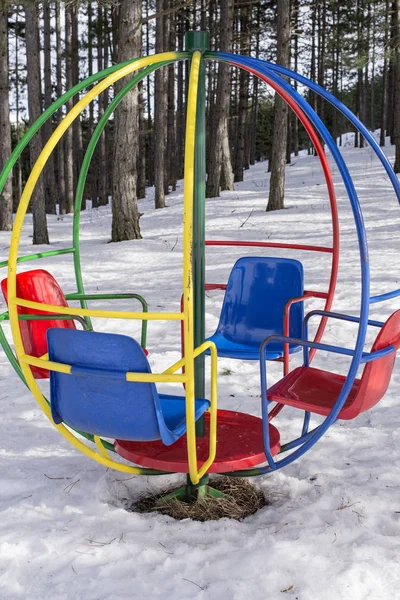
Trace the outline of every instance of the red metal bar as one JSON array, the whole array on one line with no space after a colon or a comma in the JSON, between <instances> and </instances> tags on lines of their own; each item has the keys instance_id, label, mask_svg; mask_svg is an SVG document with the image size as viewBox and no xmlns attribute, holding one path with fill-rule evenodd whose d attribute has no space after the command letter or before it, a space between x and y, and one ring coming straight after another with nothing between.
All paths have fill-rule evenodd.
<instances>
[{"instance_id":1,"label":"red metal bar","mask_svg":"<svg viewBox=\"0 0 400 600\"><path fill-rule=\"evenodd\" d=\"M323 298L327 299L328 294L323 292L313 291L309 291L305 290L303 296L295 298L290 299L286 304L284 310L284 316L283 335L288 338L290 334L289 328L290 322L290 312L291 306L295 303L314 297L319 298ZM289 343L284 343L284 375L287 375L289 371Z\"/></svg>"},{"instance_id":2,"label":"red metal bar","mask_svg":"<svg viewBox=\"0 0 400 600\"><path fill-rule=\"evenodd\" d=\"M264 242L242 241L220 240L206 240L205 243L206 246L225 246L258 247L269 247L290 249L294 249L327 253L334 253L334 248L319 246L286 243L272 242Z\"/></svg>"},{"instance_id":3,"label":"red metal bar","mask_svg":"<svg viewBox=\"0 0 400 600\"><path fill-rule=\"evenodd\" d=\"M317 298L327 299L328 298L328 294L327 292L323 292L310 290L304 290L304 294L305 296L309 296Z\"/></svg>"},{"instance_id":4,"label":"red metal bar","mask_svg":"<svg viewBox=\"0 0 400 600\"><path fill-rule=\"evenodd\" d=\"M305 128L313 143L320 160L325 177L328 190L331 212L332 224L333 246L331 272L327 298L325 304L325 310L329 311L332 305L337 278L339 257L339 229L338 214L335 191L329 165L319 138L312 125L305 114L297 104L295 100L290 97L285 90L265 76L252 68L239 65L232 61L232 65L242 68L255 75L268 84L283 98L292 109L299 119ZM319 325L314 341L319 342L325 329L327 318L323 317ZM281 409L279 404L270 412L270 421ZM315 352L313 348L310 353L310 362L315 354Z\"/></svg>"},{"instance_id":5,"label":"red metal bar","mask_svg":"<svg viewBox=\"0 0 400 600\"><path fill-rule=\"evenodd\" d=\"M217 290L218 289L224 290L227 288L227 284L213 284L211 283L207 284L206 282L205 287L205 291Z\"/></svg>"}]
</instances>

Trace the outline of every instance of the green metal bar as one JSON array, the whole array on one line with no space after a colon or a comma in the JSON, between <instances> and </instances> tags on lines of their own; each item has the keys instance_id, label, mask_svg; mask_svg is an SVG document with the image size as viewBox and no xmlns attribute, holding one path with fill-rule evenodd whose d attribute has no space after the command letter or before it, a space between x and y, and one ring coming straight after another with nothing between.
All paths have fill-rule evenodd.
<instances>
[{"instance_id":1,"label":"green metal bar","mask_svg":"<svg viewBox=\"0 0 400 600\"><path fill-rule=\"evenodd\" d=\"M205 340L205 198L206 164L205 103L205 62L202 58L200 67L197 103L195 152L194 185L193 234L193 258L194 312L194 345L198 348ZM197 49L203 53L209 50L210 36L208 32L196 32L192 31L185 34L185 48L192 53ZM195 393L197 398L205 398L205 357L203 353L195 359ZM205 434L205 425L204 416L196 422L196 433L199 437Z\"/></svg>"},{"instance_id":2,"label":"green metal bar","mask_svg":"<svg viewBox=\"0 0 400 600\"><path fill-rule=\"evenodd\" d=\"M79 235L80 229L80 218L82 201L88 172L95 149L102 133L108 121L112 114L128 92L136 85L154 71L161 67L175 61L164 61L150 66L144 69L133 77L120 91L109 105L102 116L93 133L87 148L83 161L77 184L74 207L73 228L73 244L75 249L74 262L75 275L78 292L84 294L84 288L81 268ZM87 308L87 304L84 298L80 303L82 308ZM90 317L85 317L87 323L92 329Z\"/></svg>"},{"instance_id":3,"label":"green metal bar","mask_svg":"<svg viewBox=\"0 0 400 600\"><path fill-rule=\"evenodd\" d=\"M17 359L8 341L2 328L1 323L9 318L8 311L0 315L0 343L9 361L17 374L26 386L26 382L24 376L20 367Z\"/></svg>"},{"instance_id":4,"label":"green metal bar","mask_svg":"<svg viewBox=\"0 0 400 600\"><path fill-rule=\"evenodd\" d=\"M84 318L77 315L72 315L50 314L18 314L18 320L23 321L44 321L49 320L47 321L54 320L75 320L79 322L82 326L84 330L88 329Z\"/></svg>"},{"instance_id":5,"label":"green metal bar","mask_svg":"<svg viewBox=\"0 0 400 600\"><path fill-rule=\"evenodd\" d=\"M193 503L200 499L208 497L221 498L226 498L227 495L208 485L209 479L208 473L201 478L197 485L193 485L188 475L186 485L179 488L159 498L156 503L161 507L166 503L172 500L176 500L189 503Z\"/></svg>"},{"instance_id":6,"label":"green metal bar","mask_svg":"<svg viewBox=\"0 0 400 600\"><path fill-rule=\"evenodd\" d=\"M17 259L17 263L25 262L37 259L66 254L72 253L76 252L74 248L65 248L67 249L52 250L39 253L35 253L24 256L22 256ZM0 268L8 267L8 260L0 262Z\"/></svg>"},{"instance_id":7,"label":"green metal bar","mask_svg":"<svg viewBox=\"0 0 400 600\"><path fill-rule=\"evenodd\" d=\"M148 312L148 305L145 299L141 296L137 294L122 293L118 294L109 293L101 294L89 294L81 293L77 292L66 295L67 300L90 300L113 299L137 299L142 305L143 312ZM141 344L142 348L146 348L147 338L147 320L142 320Z\"/></svg>"}]
</instances>

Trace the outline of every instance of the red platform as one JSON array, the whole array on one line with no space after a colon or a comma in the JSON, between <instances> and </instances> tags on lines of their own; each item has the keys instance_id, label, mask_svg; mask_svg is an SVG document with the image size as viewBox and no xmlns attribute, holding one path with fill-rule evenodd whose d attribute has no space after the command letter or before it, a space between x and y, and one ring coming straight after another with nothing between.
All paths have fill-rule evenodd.
<instances>
[{"instance_id":1,"label":"red platform","mask_svg":"<svg viewBox=\"0 0 400 600\"><path fill-rule=\"evenodd\" d=\"M217 441L217 452L215 461L208 471L212 473L227 472L249 468L266 462L263 443L262 420L252 415L225 410L218 410ZM136 442L119 440L115 440L115 449L120 456L137 465L160 470L188 473L186 435L170 446L164 445L161 441L147 442ZM206 435L197 439L198 468L202 465L208 457L209 449L209 414L206 412ZM280 448L280 433L271 423L269 427L271 444L271 455L276 455Z\"/></svg>"}]
</instances>

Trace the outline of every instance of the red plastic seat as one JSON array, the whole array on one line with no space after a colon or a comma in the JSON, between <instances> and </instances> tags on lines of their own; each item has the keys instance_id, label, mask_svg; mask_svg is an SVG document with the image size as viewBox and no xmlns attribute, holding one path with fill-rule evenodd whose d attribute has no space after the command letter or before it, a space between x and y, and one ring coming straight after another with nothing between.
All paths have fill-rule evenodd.
<instances>
[{"instance_id":1,"label":"red plastic seat","mask_svg":"<svg viewBox=\"0 0 400 600\"><path fill-rule=\"evenodd\" d=\"M69 305L59 285L53 276L48 272L41 269L37 269L18 274L16 278L17 282L17 297L26 300L65 307ZM73 320L53 320L42 321L19 321L20 329L23 343L26 354L36 357L46 354L48 350L46 334L49 328L53 328L76 329L75 325ZM52 313L22 307L18 307L18 314L43 315ZM33 375L37 379L49 378L49 371L36 367L31 367ZM7 303L8 301L8 290L7 279L3 279L1 283L2 292Z\"/></svg>"},{"instance_id":2,"label":"red plastic seat","mask_svg":"<svg viewBox=\"0 0 400 600\"><path fill-rule=\"evenodd\" d=\"M321 415L328 415L336 401L344 384L346 377L310 367L303 366L295 369L268 390L268 400L295 407L313 413ZM379 359L366 363L361 379L356 379L345 403L338 416L339 419L347 420L352 419L374 406L385 394L389 384L396 357L396 351ZM377 351L393 344L396 350L400 347L400 309L390 316L381 329L373 345L371 352Z\"/></svg>"}]
</instances>

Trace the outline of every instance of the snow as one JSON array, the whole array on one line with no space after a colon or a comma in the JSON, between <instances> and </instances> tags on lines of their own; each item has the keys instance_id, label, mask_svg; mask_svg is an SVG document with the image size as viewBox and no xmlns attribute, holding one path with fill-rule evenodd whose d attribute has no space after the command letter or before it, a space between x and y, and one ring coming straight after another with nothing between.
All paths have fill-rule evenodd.
<instances>
[{"instance_id":1,"label":"snow","mask_svg":"<svg viewBox=\"0 0 400 600\"><path fill-rule=\"evenodd\" d=\"M267 494L269 505L244 521L178 522L164 515L131 513L125 509L143 492L179 483L182 477L138 478L107 470L75 451L51 426L11 368L4 355L0 354L1 445L0 450L0 599L84 600L162 598L222 600L266 599L331 600L385 600L399 597L400 505L400 414L398 408L400 369L396 367L388 393L379 405L354 421L339 423L302 459L275 474L252 480ZM82 254L85 291L132 291L145 295L151 310L178 310L182 283L182 181L167 199L168 209L155 212L151 195L140 204L143 240L109 245L111 208L87 210L82 216ZM252 168L235 191L207 201L207 237L213 239L268 240L330 245L331 239L328 197L318 159L301 155L287 169L287 209L273 214L265 212L269 180L264 163ZM399 288L400 212L386 174L370 148L341 147L359 192L369 235L373 295ZM341 261L334 309L357 315L360 301L360 269L354 225L346 196L336 168L332 165L340 213L341 235ZM220 359L219 372L233 372L219 377L219 406L260 415L258 364ZM179 325L150 322L148 346L153 370L160 371L180 358ZM268 249L261 254L294 256L303 261L308 289L327 289L330 255ZM255 255L255 249L207 248L207 282L225 282L234 261L241 255ZM23 270L38 266L51 270L66 293L75 290L71 257L65 255L22 266ZM71 241L72 217L48 217L53 248L67 247ZM354 347L355 325L331 321L323 341ZM288 407L275 421L284 442L298 435L302 417ZM96 330L117 332L139 337L140 323L96 320ZM209 292L207 300L207 333L212 333L217 323L222 297L220 292ZM349 363L347 358L320 353L313 363L345 374ZM384 320L399 304L395 299L373 307L371 317ZM31 252L31 223L28 215L22 238L21 253ZM268 379L271 383L280 377L281 365L268 364ZM10 235L0 233L1 254L6 258ZM132 301L102 302L100 306L128 308ZM310 299L307 309L322 308L322 301ZM393 148L384 149L393 160Z\"/></svg>"}]
</instances>

